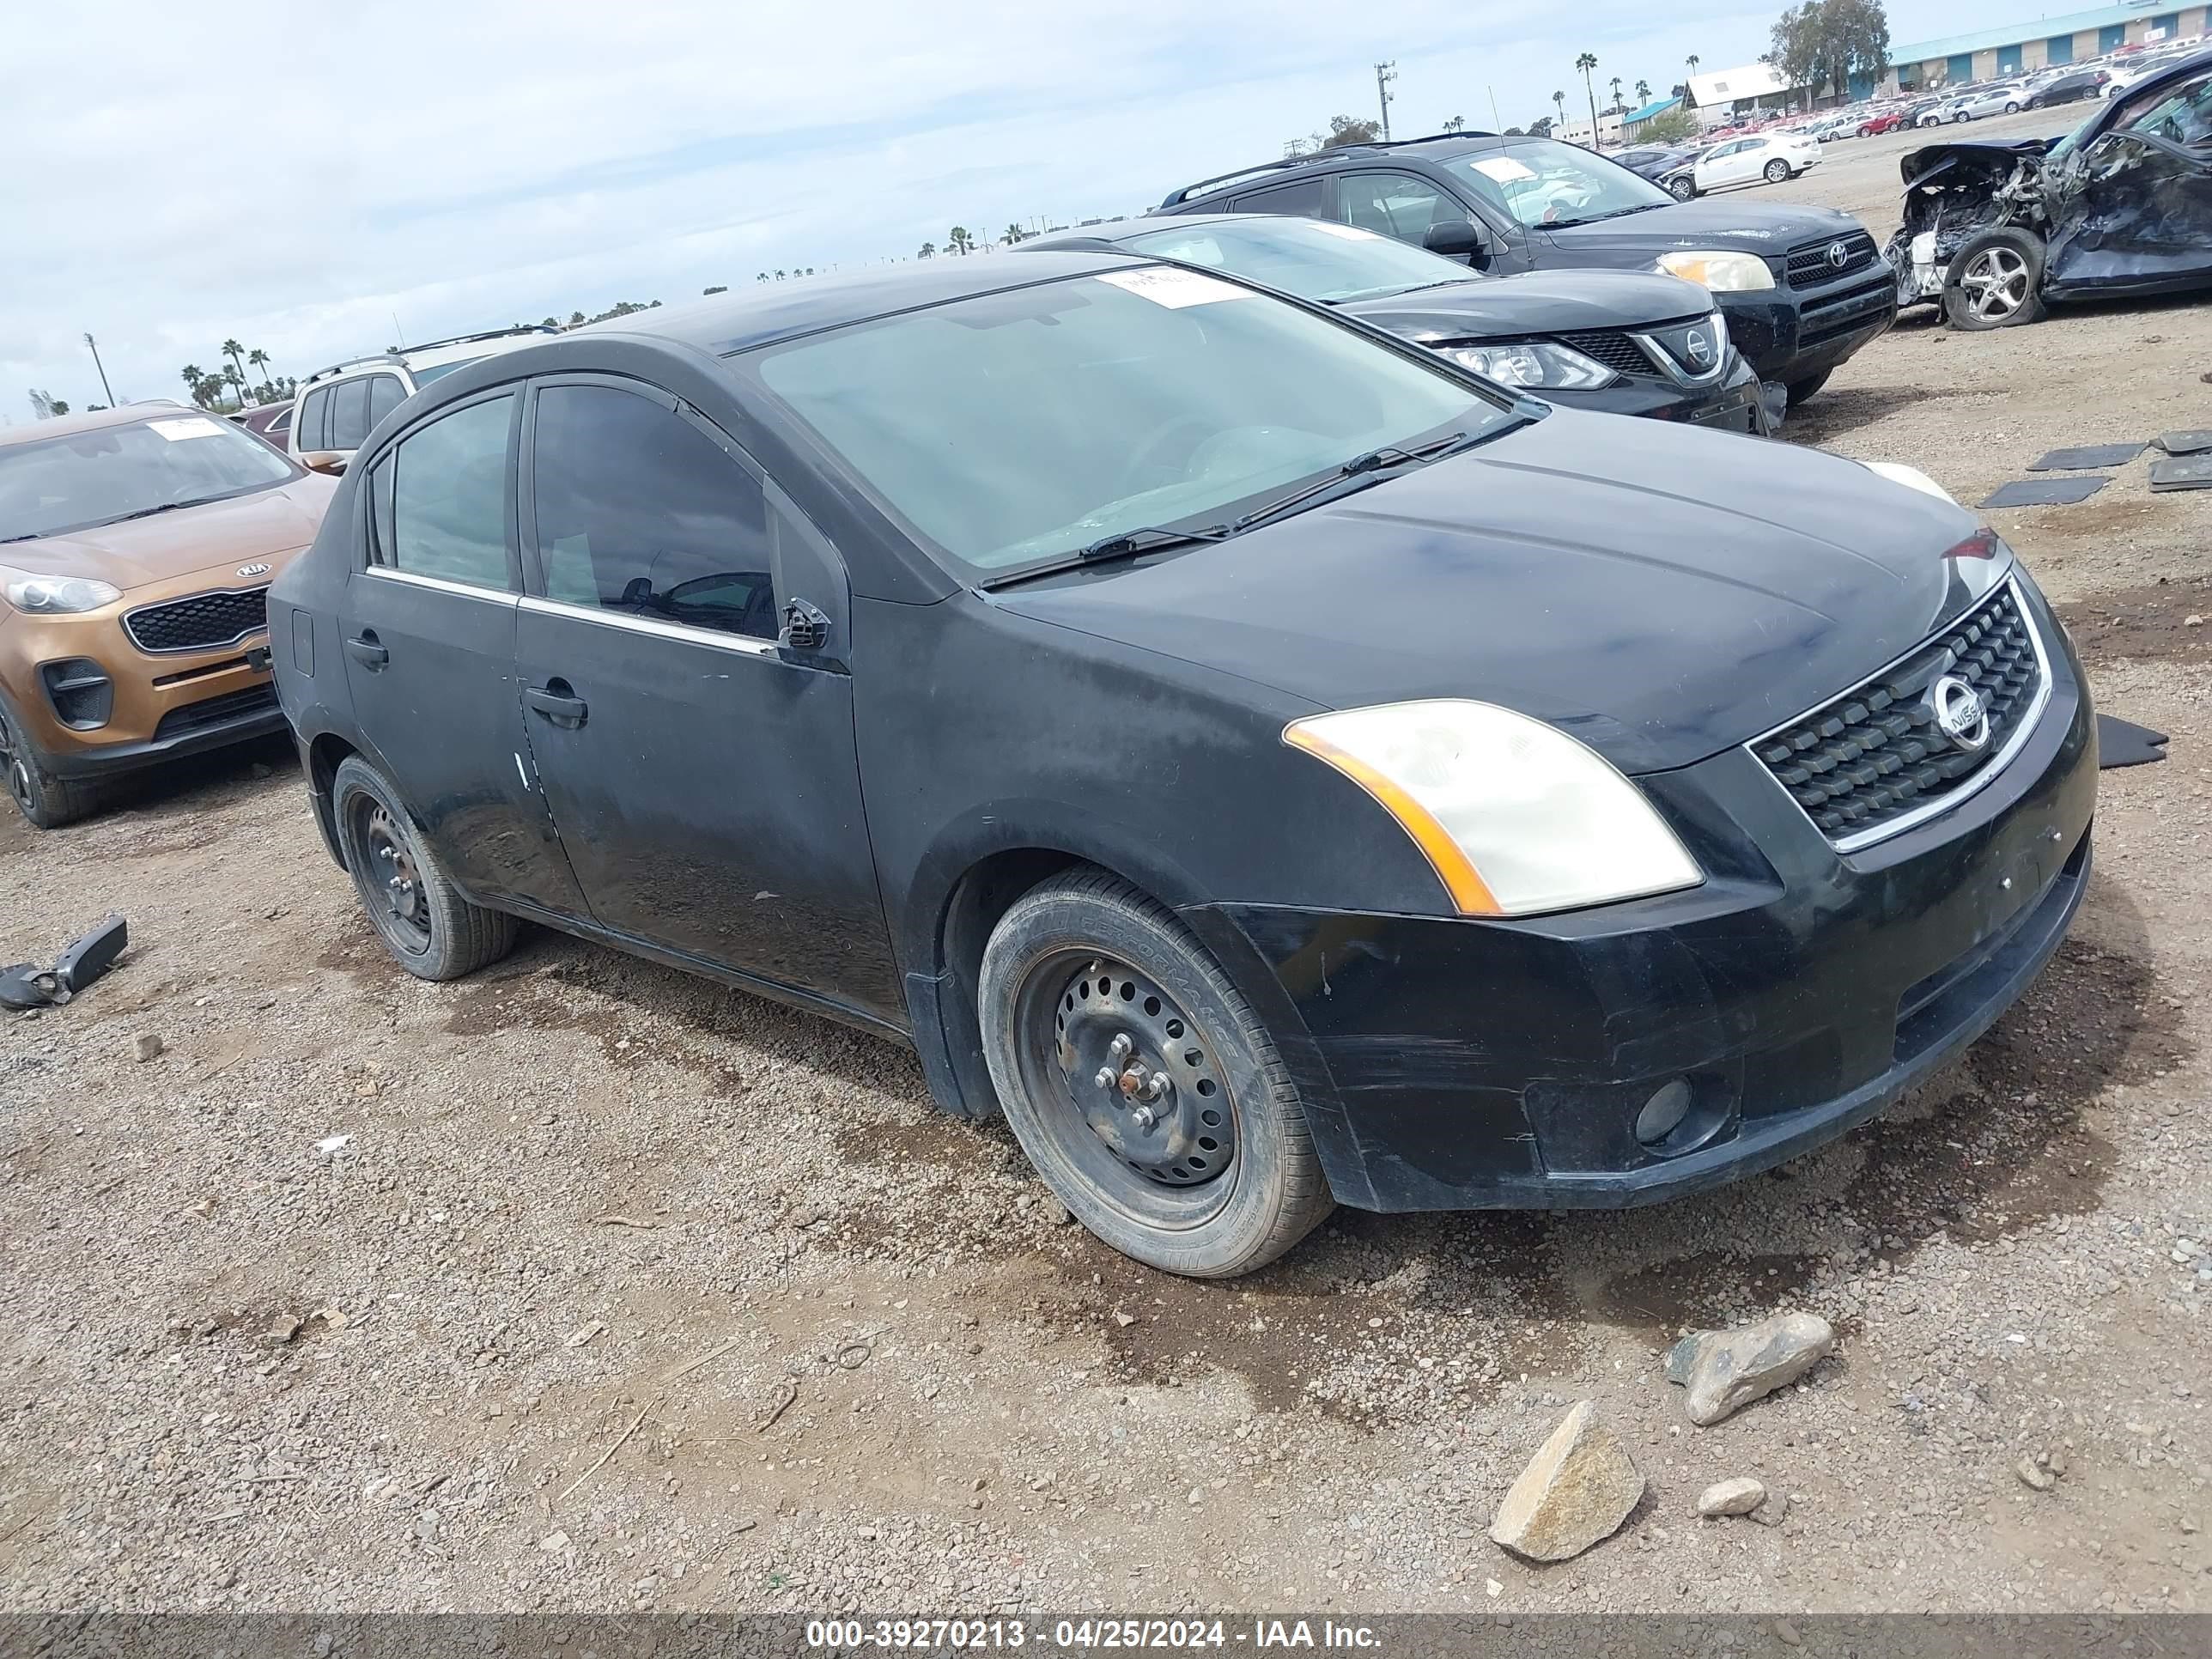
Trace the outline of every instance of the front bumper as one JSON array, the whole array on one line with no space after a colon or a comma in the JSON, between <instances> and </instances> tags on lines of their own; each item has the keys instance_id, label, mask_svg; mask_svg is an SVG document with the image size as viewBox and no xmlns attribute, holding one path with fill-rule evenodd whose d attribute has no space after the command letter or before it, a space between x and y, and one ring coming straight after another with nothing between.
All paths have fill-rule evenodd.
<instances>
[{"instance_id":1,"label":"front bumper","mask_svg":"<svg viewBox=\"0 0 2212 1659\"><path fill-rule=\"evenodd\" d=\"M1680 424L1705 425L1724 430L1753 433L1759 431L1759 376L1740 355L1731 372L1706 386L1688 386L1655 377L1623 377L1613 385L1596 391L1540 392L1535 394L1571 408L1673 421Z\"/></svg>"},{"instance_id":2,"label":"front bumper","mask_svg":"<svg viewBox=\"0 0 2212 1659\"><path fill-rule=\"evenodd\" d=\"M1762 380L1796 383L1838 367L1891 326L1896 313L1896 281L1885 263L1879 260L1828 288L1806 290L1784 287L1753 292L1723 292L1716 295L1735 344Z\"/></svg>"},{"instance_id":3,"label":"front bumper","mask_svg":"<svg viewBox=\"0 0 2212 1659\"><path fill-rule=\"evenodd\" d=\"M1339 1201L1373 1209L1625 1207L1697 1192L1784 1161L1870 1118L1979 1036L2010 1006L2062 942L2087 883L2097 767L2092 709L2062 630L2038 601L2038 622L2054 650L2052 695L2038 727L2000 776L1944 813L1855 854L1839 855L1746 750L1642 781L1709 875L1700 889L1562 915L1502 922L1224 906L1218 918L1248 940L1273 977L1252 1000L1297 1023L1278 1038L1310 1099L1309 1120ZM1695 1103L1674 1151L1650 1151L1636 1138L1636 1116L1658 1089L1686 1079Z\"/></svg>"}]
</instances>

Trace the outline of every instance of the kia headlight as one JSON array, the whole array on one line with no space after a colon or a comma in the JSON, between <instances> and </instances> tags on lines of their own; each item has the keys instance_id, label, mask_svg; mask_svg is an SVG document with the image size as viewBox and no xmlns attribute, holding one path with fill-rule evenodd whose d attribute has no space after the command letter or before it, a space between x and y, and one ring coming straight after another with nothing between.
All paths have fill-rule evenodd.
<instances>
[{"instance_id":1,"label":"kia headlight","mask_svg":"<svg viewBox=\"0 0 2212 1659\"><path fill-rule=\"evenodd\" d=\"M1283 740L1326 762L1359 786L1393 817L1428 859L1460 915L1522 917L1697 886L1704 876L1640 789L1589 747L1546 723L1498 706L1463 700L1431 700L1381 705L1315 715L1288 725Z\"/></svg>"},{"instance_id":2,"label":"kia headlight","mask_svg":"<svg viewBox=\"0 0 2212 1659\"><path fill-rule=\"evenodd\" d=\"M121 591L106 582L88 578L50 575L17 570L0 566L0 592L3 592L8 604L17 611L36 615L74 614L94 610L121 599Z\"/></svg>"},{"instance_id":3,"label":"kia headlight","mask_svg":"<svg viewBox=\"0 0 2212 1659\"><path fill-rule=\"evenodd\" d=\"M1771 268L1762 258L1739 251L1674 251L1659 257L1654 267L1658 272L1702 284L1713 292L1746 292L1772 289L1777 285Z\"/></svg>"},{"instance_id":4,"label":"kia headlight","mask_svg":"<svg viewBox=\"0 0 2212 1659\"><path fill-rule=\"evenodd\" d=\"M1595 390L1612 384L1617 377L1613 371L1581 353L1555 343L1537 341L1491 345L1467 344L1443 346L1437 349L1455 362L1501 385L1544 390Z\"/></svg>"}]
</instances>

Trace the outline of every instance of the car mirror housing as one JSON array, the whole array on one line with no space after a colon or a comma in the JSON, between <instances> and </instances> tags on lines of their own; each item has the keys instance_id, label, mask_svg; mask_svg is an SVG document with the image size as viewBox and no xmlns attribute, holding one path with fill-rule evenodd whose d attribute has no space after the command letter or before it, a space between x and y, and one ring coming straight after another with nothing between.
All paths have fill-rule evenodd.
<instances>
[{"instance_id":1,"label":"car mirror housing","mask_svg":"<svg viewBox=\"0 0 2212 1659\"><path fill-rule=\"evenodd\" d=\"M313 471L332 477L340 477L345 472L349 458L346 452L319 450L303 453L300 458L301 463Z\"/></svg>"},{"instance_id":2,"label":"car mirror housing","mask_svg":"<svg viewBox=\"0 0 2212 1659\"><path fill-rule=\"evenodd\" d=\"M1433 224L1424 236L1422 245L1427 251L1449 258L1467 259L1476 264L1489 252L1490 239L1483 228L1471 219L1457 219Z\"/></svg>"}]
</instances>

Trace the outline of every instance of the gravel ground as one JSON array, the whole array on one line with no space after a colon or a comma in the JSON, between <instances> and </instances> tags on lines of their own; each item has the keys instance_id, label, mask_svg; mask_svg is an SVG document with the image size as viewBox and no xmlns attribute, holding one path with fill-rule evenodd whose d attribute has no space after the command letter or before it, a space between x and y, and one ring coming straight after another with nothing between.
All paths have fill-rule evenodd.
<instances>
[{"instance_id":1,"label":"gravel ground","mask_svg":"<svg viewBox=\"0 0 2212 1659\"><path fill-rule=\"evenodd\" d=\"M2140 460L2083 505L1992 515L2063 605L2105 708L2173 733L2170 762L2104 775L2098 876L2071 942L2016 1010L1955 1067L1842 1143L1718 1194L1620 1216L1338 1217L1275 1269L1227 1286L1164 1279L1114 1255L1056 1218L1006 1133L933 1115L909 1055L825 1023L544 933L472 982L432 988L390 967L320 848L282 745L157 779L125 811L44 837L0 817L0 955L42 957L112 907L129 914L135 944L118 972L71 1006L0 1024L0 1604L11 1608L656 1609L2057 1609L2212 1608L2212 1255L2203 1037L2212 886L2205 754L2212 497L2148 495ZM1971 501L2048 447L2211 424L2212 307L2181 303L2073 310L2036 329L1966 337L1909 322L1850 364L1789 434L1854 456L1913 461ZM1521 1565L1482 1535L1502 1492L1571 1401L1588 1397L1634 1453L1650 1491L1620 1534L1562 1566ZM1839 1346L1803 1382L1709 1430L1688 1426L1659 1357L1680 1330L1790 1308L1834 1321ZM1867 140L1767 198L1850 205L1887 235L1902 142ZM1700 1489L1746 1474L1789 1498L1780 1524L1694 1518ZM2063 1475L2034 1491L2015 1465L2047 1453Z\"/></svg>"}]
</instances>

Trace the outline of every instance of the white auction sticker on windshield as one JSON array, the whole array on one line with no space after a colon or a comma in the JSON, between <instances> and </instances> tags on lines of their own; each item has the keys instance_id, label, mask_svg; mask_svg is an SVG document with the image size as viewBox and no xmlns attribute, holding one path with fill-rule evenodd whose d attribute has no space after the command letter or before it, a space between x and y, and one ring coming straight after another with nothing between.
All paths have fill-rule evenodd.
<instances>
[{"instance_id":1,"label":"white auction sticker on windshield","mask_svg":"<svg viewBox=\"0 0 2212 1659\"><path fill-rule=\"evenodd\" d=\"M1218 301L1254 297L1251 291L1195 271L1163 268L1152 268L1136 270L1100 273L1096 279L1171 309Z\"/></svg>"},{"instance_id":2,"label":"white auction sticker on windshield","mask_svg":"<svg viewBox=\"0 0 2212 1659\"><path fill-rule=\"evenodd\" d=\"M169 441L179 441L219 434L222 428L211 419L203 416L188 416L153 421L149 422L151 428Z\"/></svg>"},{"instance_id":3,"label":"white auction sticker on windshield","mask_svg":"<svg viewBox=\"0 0 2212 1659\"><path fill-rule=\"evenodd\" d=\"M1520 161L1510 156L1501 155L1479 159L1472 162L1474 170L1499 183L1515 183L1534 179L1537 174Z\"/></svg>"},{"instance_id":4,"label":"white auction sticker on windshield","mask_svg":"<svg viewBox=\"0 0 2212 1659\"><path fill-rule=\"evenodd\" d=\"M1360 240L1383 240L1378 234L1355 227L1326 222L1316 222L1310 228L1342 239Z\"/></svg>"}]
</instances>

